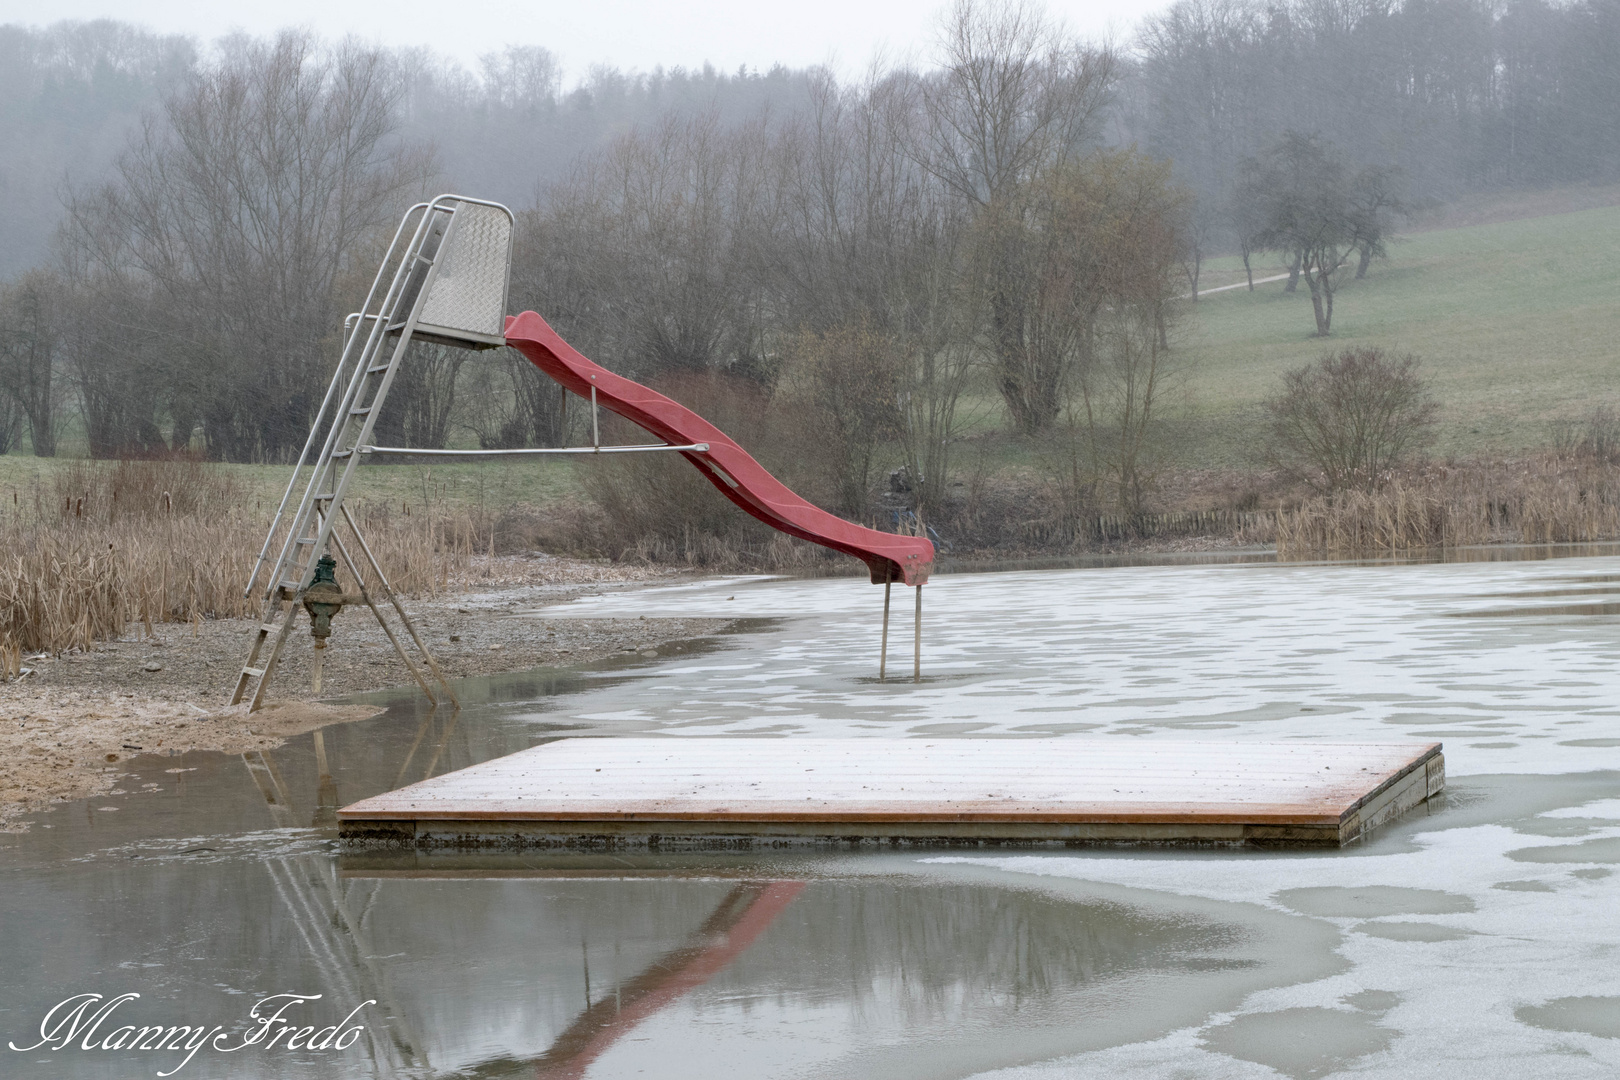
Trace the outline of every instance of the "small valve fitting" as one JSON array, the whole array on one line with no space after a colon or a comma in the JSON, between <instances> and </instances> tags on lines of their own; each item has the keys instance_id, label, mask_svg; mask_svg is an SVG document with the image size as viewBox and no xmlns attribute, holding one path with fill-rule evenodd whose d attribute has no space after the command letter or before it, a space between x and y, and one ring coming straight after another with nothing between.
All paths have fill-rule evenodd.
<instances>
[{"instance_id":1,"label":"small valve fitting","mask_svg":"<svg viewBox=\"0 0 1620 1080\"><path fill-rule=\"evenodd\" d=\"M324 648L331 633L331 618L342 610L346 598L341 587L335 581L336 561L327 553L318 560L314 578L310 585L303 593L302 602L311 619L311 631L317 649Z\"/></svg>"}]
</instances>

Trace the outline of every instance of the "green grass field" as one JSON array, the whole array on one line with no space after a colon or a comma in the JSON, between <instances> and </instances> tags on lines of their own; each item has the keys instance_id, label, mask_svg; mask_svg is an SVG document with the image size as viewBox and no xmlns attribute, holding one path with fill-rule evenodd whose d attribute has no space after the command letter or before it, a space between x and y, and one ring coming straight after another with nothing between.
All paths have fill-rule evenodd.
<instances>
[{"instance_id":1,"label":"green grass field","mask_svg":"<svg viewBox=\"0 0 1620 1080\"><path fill-rule=\"evenodd\" d=\"M1443 456L1514 452L1547 445L1558 420L1579 417L1598 405L1620 405L1620 206L1501 223L1420 233L1399 239L1361 282L1352 281L1349 267L1336 298L1331 338L1317 339L1306 285L1290 296L1279 282L1204 296L1188 315L1182 327L1180 352L1191 362L1180 406L1191 429L1185 464L1240 464L1251 458L1257 403L1275 388L1282 372L1336 348L1370 344L1417 354L1442 408L1437 452ZM1239 260L1230 257L1206 264L1203 287L1242 280ZM1275 265L1255 269L1257 278L1283 271Z\"/></svg>"},{"instance_id":2,"label":"green grass field","mask_svg":"<svg viewBox=\"0 0 1620 1080\"><path fill-rule=\"evenodd\" d=\"M513 505L547 505L577 491L577 464L569 461L501 459L481 462L419 466L412 464L362 464L350 489L353 497L365 501L385 501L398 511L405 503L416 509L429 502L434 508L467 507L501 508ZM70 459L41 459L14 453L0 457L0 499L29 505L36 487L52 493L54 475L70 465ZM292 470L286 466L223 464L212 466L231 475L242 485L246 505L272 512L281 498Z\"/></svg>"}]
</instances>

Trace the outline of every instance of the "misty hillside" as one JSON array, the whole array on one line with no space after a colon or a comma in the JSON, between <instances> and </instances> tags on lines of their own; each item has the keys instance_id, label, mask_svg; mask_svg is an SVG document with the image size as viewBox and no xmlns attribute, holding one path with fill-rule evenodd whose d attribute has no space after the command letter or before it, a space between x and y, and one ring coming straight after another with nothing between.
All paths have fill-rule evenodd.
<instances>
[{"instance_id":1,"label":"misty hillside","mask_svg":"<svg viewBox=\"0 0 1620 1080\"><path fill-rule=\"evenodd\" d=\"M9 277L46 259L48 241L62 213L62 198L68 185L91 185L104 179L144 112L158 106L163 95L194 70L198 60L195 44L184 38L157 36L128 25L103 21L86 24L61 23L42 31L0 25L0 195L0 278Z\"/></svg>"}]
</instances>

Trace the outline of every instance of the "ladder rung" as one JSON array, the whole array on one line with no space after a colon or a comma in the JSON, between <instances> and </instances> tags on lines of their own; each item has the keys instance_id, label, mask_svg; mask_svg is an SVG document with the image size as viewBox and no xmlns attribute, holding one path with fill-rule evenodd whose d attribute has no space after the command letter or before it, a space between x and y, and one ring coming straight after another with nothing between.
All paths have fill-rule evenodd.
<instances>
[{"instance_id":1,"label":"ladder rung","mask_svg":"<svg viewBox=\"0 0 1620 1080\"><path fill-rule=\"evenodd\" d=\"M260 624L260 632L267 634L277 633L282 628L277 624L266 624Z\"/></svg>"},{"instance_id":2,"label":"ladder rung","mask_svg":"<svg viewBox=\"0 0 1620 1080\"><path fill-rule=\"evenodd\" d=\"M262 676L264 672L263 668L244 667L242 670L243 675L256 678Z\"/></svg>"},{"instance_id":3,"label":"ladder rung","mask_svg":"<svg viewBox=\"0 0 1620 1080\"><path fill-rule=\"evenodd\" d=\"M298 538L294 543L301 545L311 545L316 543L316 538L310 538L307 537L303 538Z\"/></svg>"},{"instance_id":4,"label":"ladder rung","mask_svg":"<svg viewBox=\"0 0 1620 1080\"><path fill-rule=\"evenodd\" d=\"M387 371L390 365L388 364L384 364L368 368L365 374L369 375Z\"/></svg>"},{"instance_id":5,"label":"ladder rung","mask_svg":"<svg viewBox=\"0 0 1620 1080\"><path fill-rule=\"evenodd\" d=\"M349 413L350 416L356 416L369 414L372 409L371 405L366 407L356 408L351 409Z\"/></svg>"},{"instance_id":6,"label":"ladder rung","mask_svg":"<svg viewBox=\"0 0 1620 1080\"><path fill-rule=\"evenodd\" d=\"M295 581L285 580L280 582L278 587L282 589L291 590L295 591L299 589L299 583Z\"/></svg>"}]
</instances>

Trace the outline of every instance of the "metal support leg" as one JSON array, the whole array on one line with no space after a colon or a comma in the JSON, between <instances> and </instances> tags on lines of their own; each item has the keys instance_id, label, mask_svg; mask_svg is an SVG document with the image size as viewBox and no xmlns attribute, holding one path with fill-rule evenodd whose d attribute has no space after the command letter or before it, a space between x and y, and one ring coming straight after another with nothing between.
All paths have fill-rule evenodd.
<instances>
[{"instance_id":1,"label":"metal support leg","mask_svg":"<svg viewBox=\"0 0 1620 1080\"><path fill-rule=\"evenodd\" d=\"M914 630L914 683L920 683L920 651L922 608L922 585L918 584L916 588Z\"/></svg>"},{"instance_id":2,"label":"metal support leg","mask_svg":"<svg viewBox=\"0 0 1620 1080\"><path fill-rule=\"evenodd\" d=\"M402 644L376 604L366 586L363 575L335 530L332 535L333 543L353 577L364 601L370 609L399 657L432 704L437 704L437 699L428 684L403 648Z\"/></svg>"},{"instance_id":3,"label":"metal support leg","mask_svg":"<svg viewBox=\"0 0 1620 1080\"><path fill-rule=\"evenodd\" d=\"M295 602L291 602L279 617L282 621L273 641L271 650L258 677L258 683L250 700L248 711L255 712L262 706L264 697L272 678L281 654L295 622L300 606ZM248 682L245 678L240 681L233 703L239 702ZM265 623L260 626L267 626L271 624Z\"/></svg>"},{"instance_id":4,"label":"metal support leg","mask_svg":"<svg viewBox=\"0 0 1620 1080\"><path fill-rule=\"evenodd\" d=\"M890 615L890 593L891 589L890 570L886 570L880 657L880 682L885 681L886 673L887 640L888 636Z\"/></svg>"},{"instance_id":5,"label":"metal support leg","mask_svg":"<svg viewBox=\"0 0 1620 1080\"><path fill-rule=\"evenodd\" d=\"M394 608L406 630L419 650L440 686L451 702L460 705L457 697L440 670L435 660L389 584L378 562L349 512L347 507L342 507L342 514L377 582L380 590ZM430 694L430 701L435 696Z\"/></svg>"}]
</instances>

